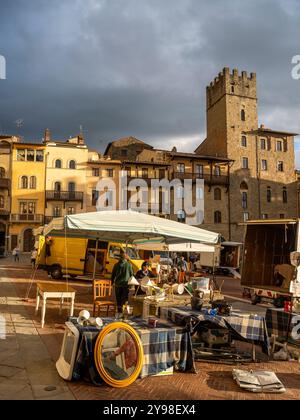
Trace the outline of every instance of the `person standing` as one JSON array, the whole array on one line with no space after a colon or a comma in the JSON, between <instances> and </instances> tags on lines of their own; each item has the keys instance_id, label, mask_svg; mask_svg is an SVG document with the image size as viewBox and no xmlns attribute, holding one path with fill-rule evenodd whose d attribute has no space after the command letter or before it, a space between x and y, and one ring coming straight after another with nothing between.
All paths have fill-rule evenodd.
<instances>
[{"instance_id":1,"label":"person standing","mask_svg":"<svg viewBox=\"0 0 300 420\"><path fill-rule=\"evenodd\" d=\"M14 260L15 262L19 262L20 260L20 250L18 246L16 246L13 250L12 255L14 256Z\"/></svg>"},{"instance_id":2,"label":"person standing","mask_svg":"<svg viewBox=\"0 0 300 420\"><path fill-rule=\"evenodd\" d=\"M187 274L188 268L187 263L183 255L178 262L179 279L179 283L184 283L186 279L186 272Z\"/></svg>"},{"instance_id":3,"label":"person standing","mask_svg":"<svg viewBox=\"0 0 300 420\"><path fill-rule=\"evenodd\" d=\"M32 251L31 256L31 263L33 268L35 268L36 264L36 260L38 255L38 252L36 248L35 247Z\"/></svg>"},{"instance_id":4,"label":"person standing","mask_svg":"<svg viewBox=\"0 0 300 420\"><path fill-rule=\"evenodd\" d=\"M130 278L134 275L132 265L130 264L126 255L124 251L121 251L120 255L120 259L118 263L114 266L111 279L113 284L115 285L115 291L117 304L118 314L121 314L123 310L123 306L128 300L129 289L128 282Z\"/></svg>"}]
</instances>

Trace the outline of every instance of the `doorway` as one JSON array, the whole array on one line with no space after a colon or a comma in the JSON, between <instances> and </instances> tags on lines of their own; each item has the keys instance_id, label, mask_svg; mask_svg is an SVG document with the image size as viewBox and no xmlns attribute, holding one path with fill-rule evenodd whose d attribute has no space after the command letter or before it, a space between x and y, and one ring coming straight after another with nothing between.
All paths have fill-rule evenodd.
<instances>
[{"instance_id":1,"label":"doorway","mask_svg":"<svg viewBox=\"0 0 300 420\"><path fill-rule=\"evenodd\" d=\"M6 241L6 226L2 223L0 223L0 257L5 255Z\"/></svg>"},{"instance_id":2,"label":"doorway","mask_svg":"<svg viewBox=\"0 0 300 420\"><path fill-rule=\"evenodd\" d=\"M33 250L35 242L35 240L32 229L27 229L24 231L23 238L23 251L26 252L30 252Z\"/></svg>"}]
</instances>

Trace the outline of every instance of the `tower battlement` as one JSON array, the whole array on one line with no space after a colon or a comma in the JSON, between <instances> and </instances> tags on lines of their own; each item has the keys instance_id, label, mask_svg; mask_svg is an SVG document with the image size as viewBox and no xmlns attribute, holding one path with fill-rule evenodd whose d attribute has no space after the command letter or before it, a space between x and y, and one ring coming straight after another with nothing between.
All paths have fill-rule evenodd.
<instances>
[{"instance_id":1,"label":"tower battlement","mask_svg":"<svg viewBox=\"0 0 300 420\"><path fill-rule=\"evenodd\" d=\"M242 71L240 74L238 69L233 69L232 73L227 66L210 84L207 88L207 109L209 109L225 95L234 95L253 99L257 99L257 84L256 73L252 73L248 74L246 71Z\"/></svg>"}]
</instances>

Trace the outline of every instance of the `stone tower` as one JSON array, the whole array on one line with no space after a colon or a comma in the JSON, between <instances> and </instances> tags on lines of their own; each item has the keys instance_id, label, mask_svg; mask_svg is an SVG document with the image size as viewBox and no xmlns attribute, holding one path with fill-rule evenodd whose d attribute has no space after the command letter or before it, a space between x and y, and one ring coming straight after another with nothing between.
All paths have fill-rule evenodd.
<instances>
[{"instance_id":1,"label":"stone tower","mask_svg":"<svg viewBox=\"0 0 300 420\"><path fill-rule=\"evenodd\" d=\"M230 158L236 158L241 139L241 134L246 133L250 131L257 130L258 126L257 95L256 74L252 73L249 78L245 71L240 76L237 69L231 74L229 68L224 68L223 72L207 87L207 140L203 146L207 152L215 155L217 150L220 156L226 156Z\"/></svg>"},{"instance_id":2,"label":"stone tower","mask_svg":"<svg viewBox=\"0 0 300 420\"><path fill-rule=\"evenodd\" d=\"M230 239L243 241L244 228L239 224L249 219L297 217L297 207L294 201L295 193L295 179L294 134L288 132L274 131L263 126L258 127L258 115L257 82L255 73L248 74L243 71L240 75L237 69L230 72L229 68L225 68L207 88L207 139L197 148L196 153L213 156L225 157L233 160L230 178Z\"/></svg>"}]
</instances>

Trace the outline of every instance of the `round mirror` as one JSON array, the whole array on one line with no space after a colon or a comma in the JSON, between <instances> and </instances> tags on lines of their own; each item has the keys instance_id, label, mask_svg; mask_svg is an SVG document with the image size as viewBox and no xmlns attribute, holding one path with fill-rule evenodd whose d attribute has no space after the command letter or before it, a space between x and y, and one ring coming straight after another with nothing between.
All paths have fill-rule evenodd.
<instances>
[{"instance_id":1,"label":"round mirror","mask_svg":"<svg viewBox=\"0 0 300 420\"><path fill-rule=\"evenodd\" d=\"M99 335L95 347L94 356L97 370L104 381L109 385L116 388L122 388L131 385L138 377L141 371L143 364L143 349L141 341L135 330L127 324L119 322L108 325Z\"/></svg>"}]
</instances>

